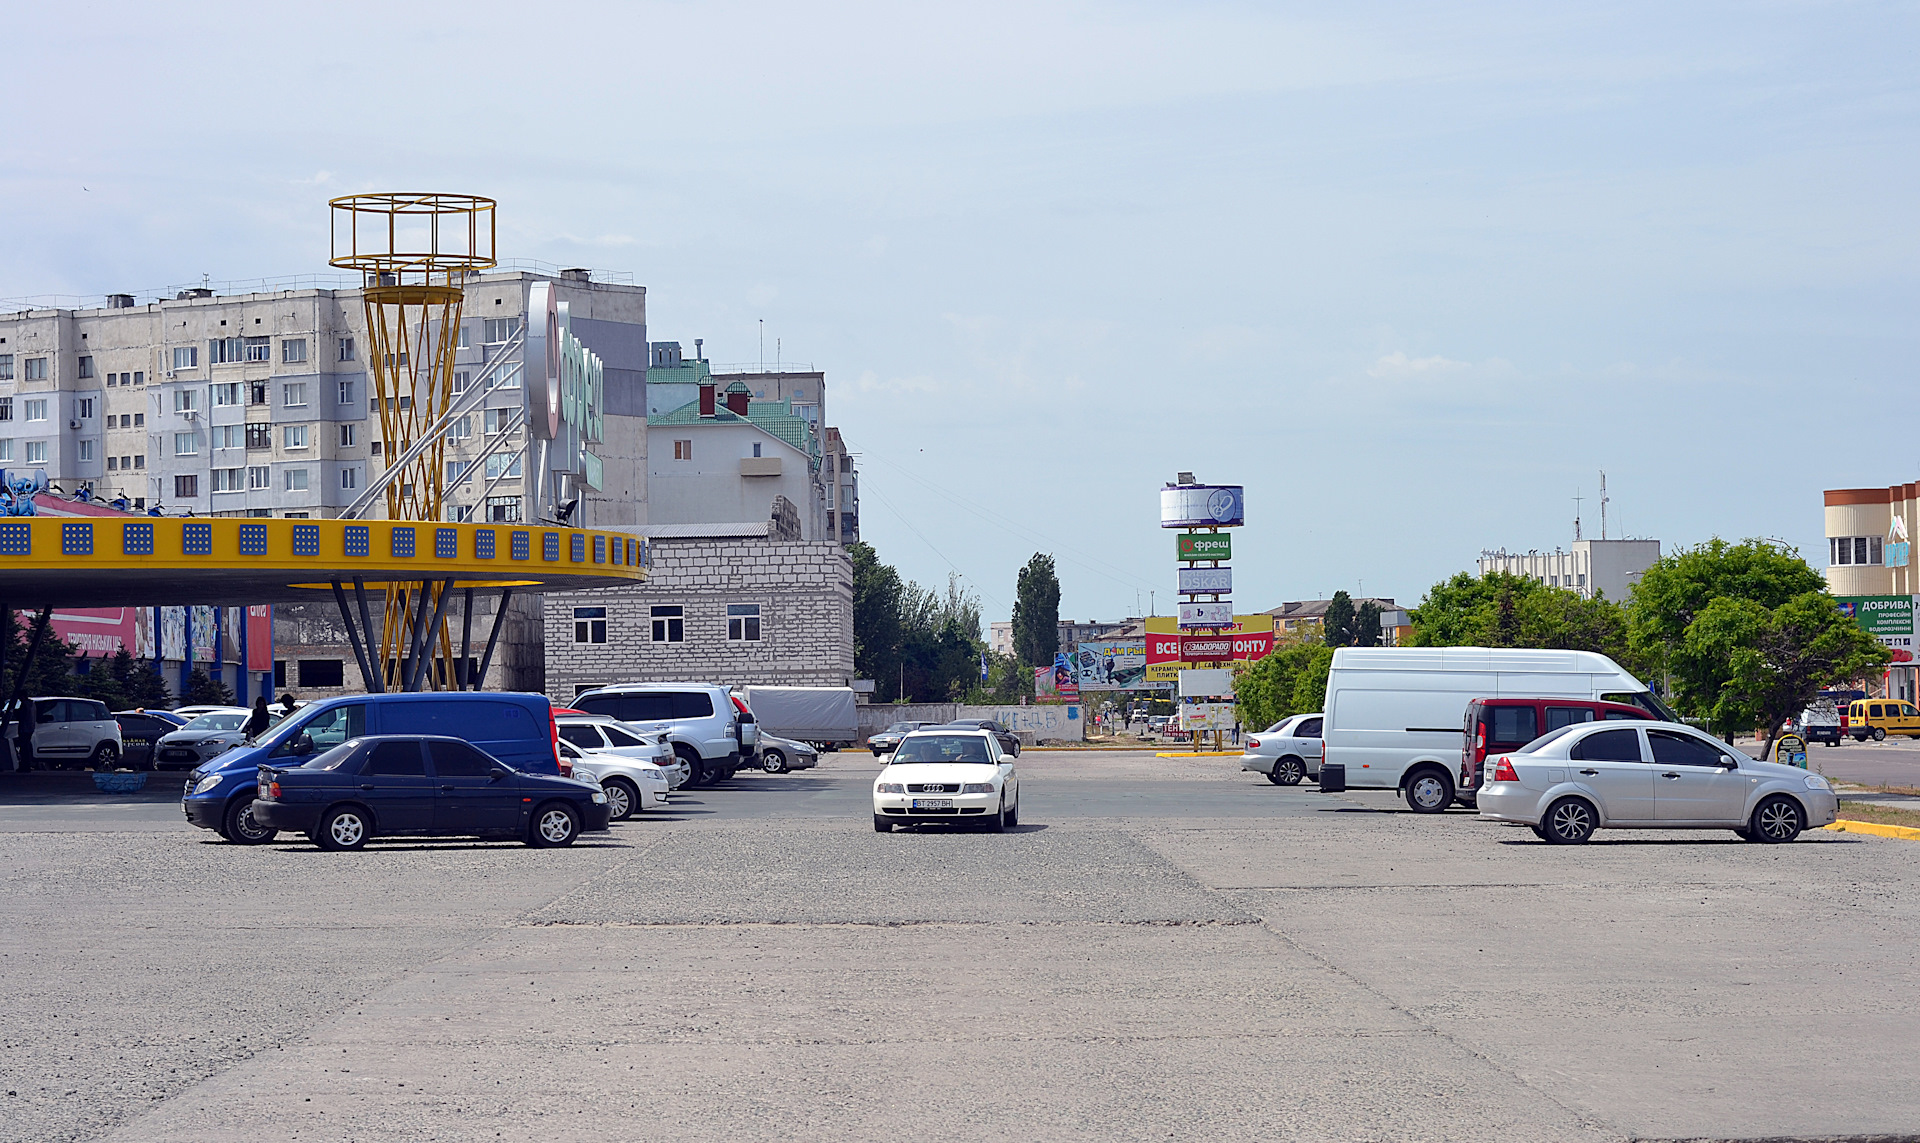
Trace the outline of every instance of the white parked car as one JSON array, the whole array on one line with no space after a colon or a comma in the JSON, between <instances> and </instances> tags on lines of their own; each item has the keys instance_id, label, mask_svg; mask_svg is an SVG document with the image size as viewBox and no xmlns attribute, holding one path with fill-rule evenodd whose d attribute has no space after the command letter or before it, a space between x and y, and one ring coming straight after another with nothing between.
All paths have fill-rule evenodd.
<instances>
[{"instance_id":1,"label":"white parked car","mask_svg":"<svg viewBox=\"0 0 1920 1143\"><path fill-rule=\"evenodd\" d=\"M667 772L671 788L678 789L691 777L691 766L674 752L672 745L659 733L648 733L639 728L625 725L611 717L588 715L566 715L555 718L560 738L585 751L603 751L650 763Z\"/></svg>"},{"instance_id":2,"label":"white parked car","mask_svg":"<svg viewBox=\"0 0 1920 1143\"><path fill-rule=\"evenodd\" d=\"M1265 774L1274 785L1297 785L1305 778L1318 778L1324 747L1322 736L1323 717L1319 712L1289 716L1266 730L1246 739L1241 769Z\"/></svg>"},{"instance_id":3,"label":"white parked car","mask_svg":"<svg viewBox=\"0 0 1920 1143\"><path fill-rule=\"evenodd\" d=\"M1002 750L996 736L988 731L947 728L912 732L902 740L873 786L873 819L876 832L890 832L893 826L929 822L977 822L998 833L1018 824L1019 788L1013 758Z\"/></svg>"},{"instance_id":4,"label":"white parked car","mask_svg":"<svg viewBox=\"0 0 1920 1143\"><path fill-rule=\"evenodd\" d=\"M573 778L597 784L606 795L610 821L621 821L646 810L664 808L668 801L668 779L661 767L606 751L584 751L563 739L560 744L561 757L571 763Z\"/></svg>"},{"instance_id":5,"label":"white parked car","mask_svg":"<svg viewBox=\"0 0 1920 1143\"><path fill-rule=\"evenodd\" d=\"M1629 725L1605 721L1574 724L1540 737L1519 750L1489 758L1491 777L1478 794L1481 818L1529 825L1542 840L1565 845L1585 842L1596 828L1729 828L1752 842L1791 842L1802 830L1831 824L1837 816L1837 799L1825 777L1798 768L1755 760L1690 727L1676 723L1645 722Z\"/></svg>"},{"instance_id":6,"label":"white parked car","mask_svg":"<svg viewBox=\"0 0 1920 1143\"><path fill-rule=\"evenodd\" d=\"M762 730L759 737L759 755L762 769L769 774L777 774L793 770L811 768L818 766L818 751L808 743L770 734Z\"/></svg>"},{"instance_id":7,"label":"white parked car","mask_svg":"<svg viewBox=\"0 0 1920 1143\"><path fill-rule=\"evenodd\" d=\"M31 718L32 728L28 745L30 757L20 760L23 769L37 765L55 769L91 767L98 771L113 770L122 757L122 739L120 725L102 701L73 697L36 697L25 700L29 710L14 712L7 728L9 750L19 733L23 718Z\"/></svg>"}]
</instances>

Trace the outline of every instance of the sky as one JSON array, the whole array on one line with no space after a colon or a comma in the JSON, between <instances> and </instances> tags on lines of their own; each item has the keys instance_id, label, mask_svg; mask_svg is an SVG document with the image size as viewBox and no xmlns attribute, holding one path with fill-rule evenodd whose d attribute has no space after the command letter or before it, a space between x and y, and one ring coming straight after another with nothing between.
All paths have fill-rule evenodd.
<instances>
[{"instance_id":1,"label":"sky","mask_svg":"<svg viewBox=\"0 0 1920 1143\"><path fill-rule=\"evenodd\" d=\"M363 190L444 190L497 198L501 256L627 272L648 288L649 333L732 363L780 357L827 371L827 414L861 458L861 534L905 576L938 587L956 572L992 620L1010 615L1017 571L1036 551L1056 556L1064 617L1115 619L1174 602L1174 539L1157 527L1158 489L1178 472L1246 487L1247 525L1235 535L1236 603L1243 612L1345 590L1412 602L1488 548L1549 549L1570 542L1578 495L1586 536L1599 536L1598 473L1608 474L1608 532L1687 546L1717 536L1779 538L1824 567L1821 490L1920 479L1912 422L1920 152L1920 14L1912 4L1102 4L1028 1L954 6L858 4L42 4L10 12L10 108L0 180L0 299L156 291L172 285L328 273L326 198Z\"/></svg>"}]
</instances>

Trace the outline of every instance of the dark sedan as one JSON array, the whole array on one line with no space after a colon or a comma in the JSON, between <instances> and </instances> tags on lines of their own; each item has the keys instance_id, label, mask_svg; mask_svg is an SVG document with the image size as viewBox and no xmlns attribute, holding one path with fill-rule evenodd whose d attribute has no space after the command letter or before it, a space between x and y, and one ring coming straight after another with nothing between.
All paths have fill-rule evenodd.
<instances>
[{"instance_id":1,"label":"dark sedan","mask_svg":"<svg viewBox=\"0 0 1920 1143\"><path fill-rule=\"evenodd\" d=\"M254 820L269 829L303 832L324 850L361 849L370 838L407 835L464 836L518 840L540 848L571 845L581 832L608 829L608 801L601 788L571 779L516 771L465 741L446 736L359 736L293 767L259 766L258 797L252 804Z\"/></svg>"},{"instance_id":2,"label":"dark sedan","mask_svg":"<svg viewBox=\"0 0 1920 1143\"><path fill-rule=\"evenodd\" d=\"M920 728L925 724L917 721L903 721L892 724L882 731L874 734L869 738L869 746L874 756L879 757L895 750L904 736Z\"/></svg>"},{"instance_id":3,"label":"dark sedan","mask_svg":"<svg viewBox=\"0 0 1920 1143\"><path fill-rule=\"evenodd\" d=\"M991 719L961 719L944 725L949 727L988 731L994 734L1004 752L1016 758L1020 752L1020 741L1016 734Z\"/></svg>"}]
</instances>

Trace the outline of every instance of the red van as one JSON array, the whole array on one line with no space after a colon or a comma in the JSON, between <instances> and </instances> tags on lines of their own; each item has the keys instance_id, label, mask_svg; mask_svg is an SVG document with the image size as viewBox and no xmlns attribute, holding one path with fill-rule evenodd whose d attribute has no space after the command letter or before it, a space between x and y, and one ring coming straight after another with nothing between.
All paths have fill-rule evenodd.
<instances>
[{"instance_id":1,"label":"red van","mask_svg":"<svg viewBox=\"0 0 1920 1143\"><path fill-rule=\"evenodd\" d=\"M1653 720L1654 716L1638 706L1595 700L1567 698L1487 698L1469 702L1465 715L1462 760L1457 790L1458 799L1471 803L1472 792L1479 787L1481 766L1488 755L1511 752L1542 735L1569 725L1600 720Z\"/></svg>"}]
</instances>

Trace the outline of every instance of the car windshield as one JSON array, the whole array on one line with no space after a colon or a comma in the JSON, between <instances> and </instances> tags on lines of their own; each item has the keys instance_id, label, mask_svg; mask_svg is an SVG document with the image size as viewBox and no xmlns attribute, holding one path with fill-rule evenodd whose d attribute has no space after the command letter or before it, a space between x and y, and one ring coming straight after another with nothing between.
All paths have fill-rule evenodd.
<instances>
[{"instance_id":1,"label":"car windshield","mask_svg":"<svg viewBox=\"0 0 1920 1143\"><path fill-rule=\"evenodd\" d=\"M916 724L907 722L901 722L890 725L887 729L886 733L906 733L910 732L916 728Z\"/></svg>"},{"instance_id":2,"label":"car windshield","mask_svg":"<svg viewBox=\"0 0 1920 1143\"><path fill-rule=\"evenodd\" d=\"M915 736L905 739L893 756L893 764L910 763L966 763L991 764L991 758L986 740L980 736L955 734Z\"/></svg>"},{"instance_id":3,"label":"car windshield","mask_svg":"<svg viewBox=\"0 0 1920 1143\"><path fill-rule=\"evenodd\" d=\"M1579 726L1593 725L1589 723L1580 723L1561 727L1535 739L1520 748L1514 753L1529 754L1537 752L1546 746L1566 736Z\"/></svg>"},{"instance_id":4,"label":"car windshield","mask_svg":"<svg viewBox=\"0 0 1920 1143\"><path fill-rule=\"evenodd\" d=\"M361 744L359 740L350 740L323 752L306 761L301 768L320 770L335 770L356 753Z\"/></svg>"},{"instance_id":5,"label":"car windshield","mask_svg":"<svg viewBox=\"0 0 1920 1143\"><path fill-rule=\"evenodd\" d=\"M195 718L181 729L202 732L224 732L240 730L248 716L243 714L231 713L208 713Z\"/></svg>"}]
</instances>

